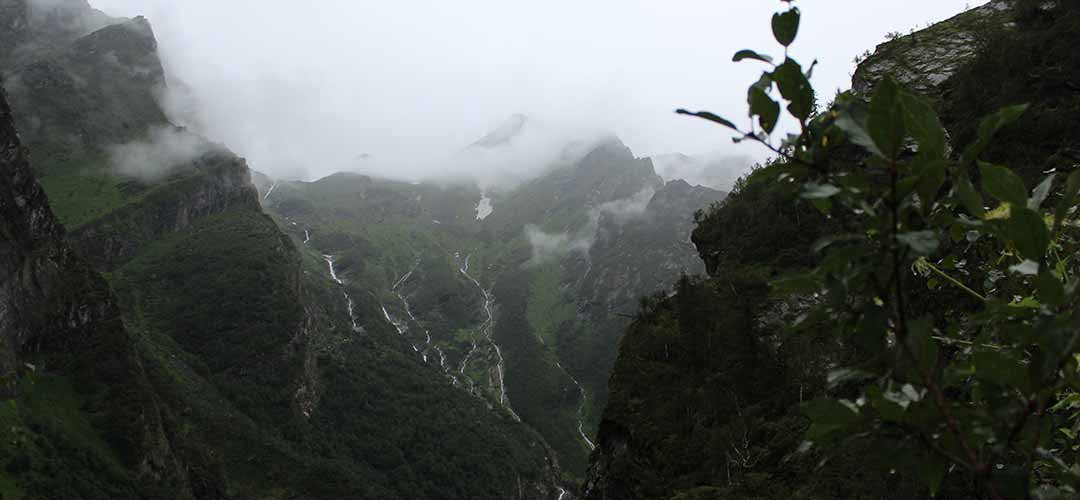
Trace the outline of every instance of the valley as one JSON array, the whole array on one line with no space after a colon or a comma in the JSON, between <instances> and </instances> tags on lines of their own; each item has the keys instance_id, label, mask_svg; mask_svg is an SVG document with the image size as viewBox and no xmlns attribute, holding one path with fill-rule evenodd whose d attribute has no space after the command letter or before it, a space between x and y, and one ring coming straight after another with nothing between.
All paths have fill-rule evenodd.
<instances>
[{"instance_id":1,"label":"valley","mask_svg":"<svg viewBox=\"0 0 1080 500\"><path fill-rule=\"evenodd\" d=\"M604 406L607 368L590 360L612 360L619 336L638 297L660 291L681 272L696 273L703 269L685 238L693 212L723 198L723 193L678 182L665 186L647 160L636 159L619 141L608 141L582 156L550 167L547 174L500 194L468 184L407 183L352 174L337 174L315 182L279 181L257 174L265 208L293 238L317 252L337 255L336 275L347 276L356 292L379 299L381 319L409 342L408 349L426 363L436 363L458 388L482 398L492 407L537 428L556 452L569 478L582 474L597 416L589 410ZM512 295L522 294L519 301L505 300L500 292L507 280L516 282ZM635 234L650 244L634 248L629 240L611 233ZM529 240L546 231L553 233L554 246ZM558 188L567 185L579 186L580 193L569 199ZM650 269L649 258L664 259L667 269ZM500 136L503 145L513 138Z\"/></svg>"},{"instance_id":2,"label":"valley","mask_svg":"<svg viewBox=\"0 0 1080 500\"><path fill-rule=\"evenodd\" d=\"M761 143L776 154L766 161L724 153L647 155L635 150L644 134L601 133L574 122L592 112L620 119L614 98L572 98L574 119L558 124L518 112L481 134L451 130L475 121L465 96L484 95L504 110L517 94L496 95L497 82L523 92L546 88L516 55L482 63L463 56L456 68L495 67L470 85L377 59L378 48L352 47L356 61L333 60L343 76L341 109L298 90L320 76L298 64L295 91L260 96L259 109L321 104L272 128L267 114L210 113L175 71L192 60L156 35L153 19L112 17L85 0L0 0L0 499L119 500L612 500L1073 498L1080 487L1080 319L1078 161L1080 7L1068 2L994 0L910 33L897 33L857 61L849 91L819 97L810 81L817 63L799 66L791 51L803 14L795 2L782 1L769 26L784 59L746 50L733 59L767 68L748 90L749 132L716 114L679 110L716 125L722 141ZM400 137L347 115L347 102L393 101L413 85L453 105L405 118L416 134ZM303 19L319 29L287 24L320 40L332 34L329 19ZM261 59L318 59L288 46ZM238 139L259 162L235 152L211 131ZM412 156L378 156L373 136ZM373 23L362 27L397 44L398 31ZM219 99L240 102L248 98L229 81ZM380 71L404 78L377 92ZM450 51L468 32L433 41ZM237 32L269 29L254 15ZM444 56L420 50L425 68ZM426 148L454 139L441 157Z\"/></svg>"}]
</instances>

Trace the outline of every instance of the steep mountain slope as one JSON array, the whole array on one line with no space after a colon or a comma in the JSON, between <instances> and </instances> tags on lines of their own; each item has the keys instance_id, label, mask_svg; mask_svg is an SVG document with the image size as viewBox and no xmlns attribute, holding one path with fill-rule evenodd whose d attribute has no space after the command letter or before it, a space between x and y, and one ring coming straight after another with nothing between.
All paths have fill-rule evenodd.
<instances>
[{"instance_id":1,"label":"steep mountain slope","mask_svg":"<svg viewBox=\"0 0 1080 500\"><path fill-rule=\"evenodd\" d=\"M6 498L67 498L71 497L140 498L139 482L171 488L173 498L190 498L202 481L191 462L182 465L174 454L160 410L129 330L124 325L115 297L104 280L63 241L64 231L51 212L46 195L32 175L4 94L0 92L0 234L4 235L0 247L0 377L3 398L15 398L0 410L5 435L0 445L6 469L0 476L0 493Z\"/></svg>"},{"instance_id":2,"label":"steep mountain slope","mask_svg":"<svg viewBox=\"0 0 1080 500\"><path fill-rule=\"evenodd\" d=\"M804 320L805 305L820 298L787 295L769 287L770 280L815 264L814 242L839 222L827 219L789 187L760 170L741 180L725 202L699 216L693 239L708 268L708 279L679 281L676 295L648 300L624 338L610 383L611 397L603 418L583 495L586 499L855 498L931 498L919 479L896 472L895 458L882 451L904 446L902 439L885 435L875 442L855 441L828 455L802 444L809 421L802 415L801 404L827 392L859 394L843 384L830 387L827 370L856 354L860 347L807 331L801 335L782 335L786 326ZM883 45L855 72L854 89L864 92L890 73L936 100L956 145L971 137L971 120L1001 106L1031 101L1032 107L1023 122L1002 135L991 154L1031 178L1047 168L1076 169L1068 160L1072 145L1080 138L1059 112L1075 108L1077 94L1065 83L1073 67L1059 62L1076 56L1066 47L1080 35L1076 4L1037 2L992 2L925 30ZM948 473L936 498L972 498L972 484L961 474ZM841 154L831 160L830 168L851 169L860 159ZM1036 137L1032 128L1047 120L1062 126ZM912 306L929 315L941 305L915 299Z\"/></svg>"},{"instance_id":3,"label":"steep mountain slope","mask_svg":"<svg viewBox=\"0 0 1080 500\"><path fill-rule=\"evenodd\" d=\"M20 28L3 42L3 83L10 90L16 123L25 129L32 162L59 220L70 228L66 243L22 157L4 108L4 162L12 162L15 179L7 185L14 245L5 247L4 304L0 321L5 377L18 367L19 402L4 409L4 428L19 434L3 441L6 466L0 473L0 492L13 498L557 498L558 466L541 438L528 428L451 387L450 381L416 357L383 317L377 302L351 290L321 256L288 237L262 209L246 163L222 147L169 124L155 97L165 83L148 21L106 20L81 0L49 2L58 10L43 13L21 0L0 3L0 25Z\"/></svg>"},{"instance_id":4,"label":"steep mountain slope","mask_svg":"<svg viewBox=\"0 0 1080 500\"><path fill-rule=\"evenodd\" d=\"M577 160L552 165L546 173L509 191L485 193L473 185L411 184L340 173L312 183L261 180L262 200L286 230L316 254L330 255L352 301L372 300L382 314L384 324L399 332L419 360L442 372L452 384L486 400L492 408L537 430L558 453L560 465L573 478L583 473L594 421L593 404L606 400L606 378L621 333L640 296L660 291L681 272L695 273L703 270L688 239L694 212L722 198L722 193L676 181L665 185L647 160L638 159L620 142L608 139Z\"/></svg>"}]
</instances>

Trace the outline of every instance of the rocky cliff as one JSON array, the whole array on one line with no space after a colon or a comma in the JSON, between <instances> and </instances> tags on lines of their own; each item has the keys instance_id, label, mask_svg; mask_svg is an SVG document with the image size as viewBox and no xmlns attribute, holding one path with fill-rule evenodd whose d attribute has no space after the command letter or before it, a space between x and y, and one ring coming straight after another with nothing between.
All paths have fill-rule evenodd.
<instances>
[{"instance_id":1,"label":"rocky cliff","mask_svg":"<svg viewBox=\"0 0 1080 500\"><path fill-rule=\"evenodd\" d=\"M873 53L857 66L852 82L852 91L865 96L870 95L875 84L887 75L895 79L907 88L927 96L940 97L942 85L946 82L961 68L978 54L979 47L987 43L986 35L988 30L1013 23L1009 8L1016 0L994 0L988 3L968 10L954 17L906 35L902 35L877 46Z\"/></svg>"},{"instance_id":2,"label":"rocky cliff","mask_svg":"<svg viewBox=\"0 0 1080 500\"><path fill-rule=\"evenodd\" d=\"M48 415L32 415L33 398L28 409L4 416L5 430L14 433L5 437L3 448L7 457L33 457L45 452L40 442L31 445L27 425L40 440L70 440L64 451L72 456L50 456L55 465L74 469L53 471L54 479L71 480L81 474L72 458L83 453L83 464L100 464L109 459L98 450L78 444L90 436L77 436L64 428L82 423L117 451L118 458L136 474L128 479L110 472L78 484L87 495L109 491L125 497L143 489L131 480L157 483L173 489L177 498L191 498L193 485L213 483L211 478L198 478L175 455L161 417L160 408L109 285L64 241L64 230L53 215L44 192L33 176L4 94L0 90L0 234L4 234L0 244L0 374L5 398L15 398L22 404L38 390L33 386L61 377L74 381L73 388L83 399L82 413L67 415L68 422L51 420ZM19 488L32 498L66 493L66 489L55 490L46 479L29 474ZM25 464L36 469L44 464Z\"/></svg>"},{"instance_id":3,"label":"rocky cliff","mask_svg":"<svg viewBox=\"0 0 1080 500\"><path fill-rule=\"evenodd\" d=\"M251 181L251 174L245 162L228 151L211 151L183 165L167 166L171 174L166 181L146 188L137 201L119 208L73 231L69 238L73 246L98 269L107 270L112 269L138 254L144 245L166 235L188 228L198 220L234 209L260 212L258 193Z\"/></svg>"}]
</instances>

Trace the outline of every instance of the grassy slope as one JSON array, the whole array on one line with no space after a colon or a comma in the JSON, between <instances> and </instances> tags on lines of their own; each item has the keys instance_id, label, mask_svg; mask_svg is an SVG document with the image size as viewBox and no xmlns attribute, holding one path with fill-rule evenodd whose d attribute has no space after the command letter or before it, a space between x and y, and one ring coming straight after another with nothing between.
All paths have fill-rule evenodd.
<instances>
[{"instance_id":1,"label":"grassy slope","mask_svg":"<svg viewBox=\"0 0 1080 500\"><path fill-rule=\"evenodd\" d=\"M114 449L105 441L85 410L86 399L66 378L54 375L30 375L21 381L20 398L0 404L0 424L4 431L0 447L0 499L35 498L72 499L79 498L139 498L130 473Z\"/></svg>"}]
</instances>

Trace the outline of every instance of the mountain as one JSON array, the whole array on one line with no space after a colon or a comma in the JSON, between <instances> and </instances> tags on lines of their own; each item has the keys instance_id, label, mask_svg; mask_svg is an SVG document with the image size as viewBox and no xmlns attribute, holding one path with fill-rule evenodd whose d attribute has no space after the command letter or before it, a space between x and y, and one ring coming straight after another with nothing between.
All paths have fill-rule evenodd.
<instances>
[{"instance_id":1,"label":"mountain","mask_svg":"<svg viewBox=\"0 0 1080 500\"><path fill-rule=\"evenodd\" d=\"M658 174L666 180L684 180L692 184L704 186L723 191L730 191L736 180L747 172L754 163L750 157L736 156L700 155L695 156L680 154L665 154L651 157Z\"/></svg>"},{"instance_id":2,"label":"mountain","mask_svg":"<svg viewBox=\"0 0 1080 500\"><path fill-rule=\"evenodd\" d=\"M761 498L766 499L811 498L858 499L974 498L976 487L964 472L952 468L940 480L940 491L933 495L924 485L926 479L901 470L917 470L920 464L899 464L889 451L910 445L902 432L846 441L831 453L807 442L805 403L827 394L858 398L861 392L830 380L829 370L860 356L858 341L835 338L821 322L835 318L806 318L808 306L827 299L790 293L771 285L778 278L812 268L820 255L811 249L820 236L845 230L842 221L825 217L810 204L797 202L797 194L759 168L742 179L723 202L699 214L692 239L707 269L707 277L679 279L672 294L646 299L623 337L610 381L610 396L602 418L581 496L588 500ZM1074 84L1079 66L1072 44L1080 35L1080 10L1075 2L993 2L882 45L854 72L853 89L864 96L889 74L930 98L937 108L953 145L968 144L976 135L979 118L1007 105L1031 103L1024 117L999 135L984 157L987 161L1010 165L1033 186L1043 172L1076 170L1075 144L1080 138L1075 119L1080 103ZM941 308L940 297L928 298L925 289L912 292L911 307L930 317ZM840 148L828 160L830 169L862 168L863 159ZM807 325L797 334L790 333L791 324Z\"/></svg>"},{"instance_id":3,"label":"mountain","mask_svg":"<svg viewBox=\"0 0 1080 500\"><path fill-rule=\"evenodd\" d=\"M527 125L529 121L527 116L520 114L514 114L501 124L486 135L469 146L471 148L491 149L511 144L515 138L519 136Z\"/></svg>"},{"instance_id":4,"label":"mountain","mask_svg":"<svg viewBox=\"0 0 1080 500\"><path fill-rule=\"evenodd\" d=\"M80 0L2 1L0 25L13 27L0 38L1 77L12 107L0 106L0 208L3 212L0 277L0 376L4 378L0 486L3 498L488 498L545 499L559 496L559 464L537 432L453 386L441 372L415 356L370 296L353 292L344 260L331 262L282 230L265 212L247 163L224 147L171 123L156 99L167 85L147 19L107 19Z\"/></svg>"},{"instance_id":5,"label":"mountain","mask_svg":"<svg viewBox=\"0 0 1080 500\"><path fill-rule=\"evenodd\" d=\"M23 496L60 498L75 495L105 498L137 498L136 481L175 489L175 498L189 498L194 494L212 498L212 478L205 476L198 458L184 457L172 445L166 420L130 331L125 324L115 295L104 280L64 240L64 230L49 208L47 196L32 174L5 97L0 91L0 228L5 236L0 246L0 373L4 398L14 402L0 410L6 436L0 446L7 464L0 482L0 492L15 499Z\"/></svg>"},{"instance_id":6,"label":"mountain","mask_svg":"<svg viewBox=\"0 0 1080 500\"><path fill-rule=\"evenodd\" d=\"M680 272L695 273L704 270L688 240L695 212L722 198L724 193L678 181L665 184L648 159L639 159L620 141L609 138L590 147L585 154L547 166L543 174L503 192L484 192L473 184L408 183L342 173L313 182L261 181L262 202L287 232L316 254L331 256L352 301L372 301L376 317L357 315L361 324L379 320L399 331L418 359L438 370L463 393L473 394L494 409L535 429L556 452L568 480L582 476L598 409L606 399L606 380L618 340L639 297L662 291ZM504 135L502 126L486 138Z\"/></svg>"}]
</instances>

